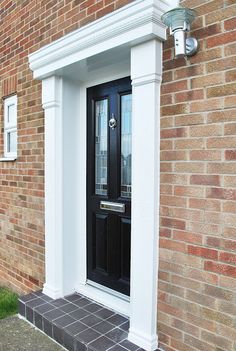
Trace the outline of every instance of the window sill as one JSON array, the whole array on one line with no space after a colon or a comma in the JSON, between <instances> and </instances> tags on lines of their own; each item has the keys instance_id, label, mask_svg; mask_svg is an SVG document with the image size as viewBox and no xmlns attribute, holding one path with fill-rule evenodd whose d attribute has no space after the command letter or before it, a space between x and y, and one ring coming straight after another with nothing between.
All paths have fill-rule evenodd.
<instances>
[{"instance_id":1,"label":"window sill","mask_svg":"<svg viewBox=\"0 0 236 351\"><path fill-rule=\"evenodd\" d=\"M14 157L2 157L4 158L0 158L0 162L7 162L14 161L18 158Z\"/></svg>"}]
</instances>

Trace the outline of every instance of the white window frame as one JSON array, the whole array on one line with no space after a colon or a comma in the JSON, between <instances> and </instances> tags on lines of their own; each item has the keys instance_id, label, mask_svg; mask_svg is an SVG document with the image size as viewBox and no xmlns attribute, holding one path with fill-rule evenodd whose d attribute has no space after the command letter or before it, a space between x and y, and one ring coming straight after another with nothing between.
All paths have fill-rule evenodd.
<instances>
[{"instance_id":1,"label":"white window frame","mask_svg":"<svg viewBox=\"0 0 236 351\"><path fill-rule=\"evenodd\" d=\"M4 158L9 159L16 159L17 157L17 95L15 95L5 98L4 103ZM11 132L16 132L16 150L12 152L8 152L8 139ZM15 105L15 115L13 119L13 121L9 122L8 113L9 106L13 106L11 105Z\"/></svg>"}]
</instances>

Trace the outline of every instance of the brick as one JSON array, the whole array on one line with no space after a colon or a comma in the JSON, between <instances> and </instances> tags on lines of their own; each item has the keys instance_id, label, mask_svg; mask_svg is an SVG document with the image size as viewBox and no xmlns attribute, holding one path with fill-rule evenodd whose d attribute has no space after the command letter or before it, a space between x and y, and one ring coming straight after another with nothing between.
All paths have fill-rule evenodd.
<instances>
[{"instance_id":1,"label":"brick","mask_svg":"<svg viewBox=\"0 0 236 351\"><path fill-rule=\"evenodd\" d=\"M206 15L206 23L209 24L216 22L218 22L224 20L233 16L236 15L236 7L234 6L230 6L232 7L227 7L223 9L222 8Z\"/></svg>"},{"instance_id":2,"label":"brick","mask_svg":"<svg viewBox=\"0 0 236 351\"><path fill-rule=\"evenodd\" d=\"M178 91L182 91L187 89L187 80L180 80L182 81L167 83L169 84L162 84L161 91L162 94L164 94Z\"/></svg>"},{"instance_id":3,"label":"brick","mask_svg":"<svg viewBox=\"0 0 236 351\"><path fill-rule=\"evenodd\" d=\"M219 260L223 262L225 262L231 264L236 264L236 254L234 254L226 252L220 252L219 255Z\"/></svg>"},{"instance_id":4,"label":"brick","mask_svg":"<svg viewBox=\"0 0 236 351\"><path fill-rule=\"evenodd\" d=\"M174 168L175 172L188 173L203 173L205 169L205 167L204 163L194 162L179 162L175 164Z\"/></svg>"},{"instance_id":5,"label":"brick","mask_svg":"<svg viewBox=\"0 0 236 351\"><path fill-rule=\"evenodd\" d=\"M185 137L187 133L185 128L176 128L172 129L165 129L161 131L161 138L178 138Z\"/></svg>"},{"instance_id":6,"label":"brick","mask_svg":"<svg viewBox=\"0 0 236 351\"><path fill-rule=\"evenodd\" d=\"M201 282L207 283L209 284L218 285L218 275L208 272L198 269L196 269L188 267L185 271L185 275L187 278L194 279L194 281L198 281L198 283L200 287L201 288L197 289L198 291L202 292L202 286ZM197 290L195 289L192 287L193 290ZM189 288L191 289L191 285Z\"/></svg>"},{"instance_id":7,"label":"brick","mask_svg":"<svg viewBox=\"0 0 236 351\"><path fill-rule=\"evenodd\" d=\"M206 65L206 69L207 73L210 73L223 71L228 69L235 68L236 60L236 56L232 56L234 57L228 57L210 62L209 61Z\"/></svg>"},{"instance_id":8,"label":"brick","mask_svg":"<svg viewBox=\"0 0 236 351\"><path fill-rule=\"evenodd\" d=\"M175 119L175 125L177 126L181 126L194 125L203 124L204 122L204 116L200 114L191 114L189 115L176 116Z\"/></svg>"},{"instance_id":9,"label":"brick","mask_svg":"<svg viewBox=\"0 0 236 351\"><path fill-rule=\"evenodd\" d=\"M236 190L234 189L215 188L210 188L208 189L207 190L207 194L206 194L208 198L222 199L227 200L236 200Z\"/></svg>"},{"instance_id":10,"label":"brick","mask_svg":"<svg viewBox=\"0 0 236 351\"><path fill-rule=\"evenodd\" d=\"M180 68L174 71L174 79L178 80L179 79L188 78L193 76L197 76L203 74L204 72L204 66L202 65L196 64L198 65L194 65L187 67Z\"/></svg>"},{"instance_id":11,"label":"brick","mask_svg":"<svg viewBox=\"0 0 236 351\"><path fill-rule=\"evenodd\" d=\"M229 301L233 301L234 295L234 293L229 291L225 289L224 289L214 286L206 284L204 286L204 291L203 289L204 294L208 295L212 297L214 297L218 299Z\"/></svg>"},{"instance_id":12,"label":"brick","mask_svg":"<svg viewBox=\"0 0 236 351\"><path fill-rule=\"evenodd\" d=\"M200 305L206 306L211 308L215 308L216 304L216 302L214 298L207 296L201 294L191 290L187 290L186 294L186 298L190 301L191 301ZM192 335L194 334L190 333L188 334L192 334Z\"/></svg>"},{"instance_id":13,"label":"brick","mask_svg":"<svg viewBox=\"0 0 236 351\"><path fill-rule=\"evenodd\" d=\"M174 195L180 196L195 197L201 198L204 197L205 191L203 188L190 186L175 186L174 189Z\"/></svg>"},{"instance_id":14,"label":"brick","mask_svg":"<svg viewBox=\"0 0 236 351\"><path fill-rule=\"evenodd\" d=\"M207 39L207 47L210 48L221 45L236 41L235 40L235 37L236 31L231 31L233 32L228 32L221 34L215 36Z\"/></svg>"},{"instance_id":15,"label":"brick","mask_svg":"<svg viewBox=\"0 0 236 351\"><path fill-rule=\"evenodd\" d=\"M198 337L200 335L199 328L196 327L180 320L175 318L172 321L171 325L175 328L182 331L194 336Z\"/></svg>"},{"instance_id":16,"label":"brick","mask_svg":"<svg viewBox=\"0 0 236 351\"><path fill-rule=\"evenodd\" d=\"M217 161L221 160L221 156L222 154L220 150L219 151L217 150L212 151L208 150L193 150L195 151L190 151L190 160L194 160L198 161L202 160L207 161Z\"/></svg>"},{"instance_id":17,"label":"brick","mask_svg":"<svg viewBox=\"0 0 236 351\"><path fill-rule=\"evenodd\" d=\"M233 110L217 111L208 113L207 118L207 122L209 123L226 122L236 121L236 109L231 109Z\"/></svg>"},{"instance_id":18,"label":"brick","mask_svg":"<svg viewBox=\"0 0 236 351\"><path fill-rule=\"evenodd\" d=\"M236 135L236 123L228 123L224 125L224 134L227 135Z\"/></svg>"},{"instance_id":19,"label":"brick","mask_svg":"<svg viewBox=\"0 0 236 351\"><path fill-rule=\"evenodd\" d=\"M236 202L234 201L227 201L223 203L223 212L236 213Z\"/></svg>"},{"instance_id":20,"label":"brick","mask_svg":"<svg viewBox=\"0 0 236 351\"><path fill-rule=\"evenodd\" d=\"M218 84L224 83L224 74L222 73L215 73L213 74L209 74L191 79L191 87L194 89L202 87L206 87Z\"/></svg>"},{"instance_id":21,"label":"brick","mask_svg":"<svg viewBox=\"0 0 236 351\"><path fill-rule=\"evenodd\" d=\"M186 223L185 225L185 221L181 220L174 219L168 218L162 218L161 221L161 225L165 227L167 227L179 229L185 229Z\"/></svg>"},{"instance_id":22,"label":"brick","mask_svg":"<svg viewBox=\"0 0 236 351\"><path fill-rule=\"evenodd\" d=\"M235 278L236 278L236 267L224 264L219 264L215 262L211 261L205 261L204 265L204 269L209 271L224 275L229 276Z\"/></svg>"},{"instance_id":23,"label":"brick","mask_svg":"<svg viewBox=\"0 0 236 351\"><path fill-rule=\"evenodd\" d=\"M207 88L207 98L219 97L229 95L235 94L236 92L236 83L229 83L231 84L227 84L211 87Z\"/></svg>"},{"instance_id":24,"label":"brick","mask_svg":"<svg viewBox=\"0 0 236 351\"><path fill-rule=\"evenodd\" d=\"M215 259L219 258L218 257L218 251L216 250L206 248L197 246L188 245L187 248L189 254L192 255L200 256L204 258Z\"/></svg>"},{"instance_id":25,"label":"brick","mask_svg":"<svg viewBox=\"0 0 236 351\"><path fill-rule=\"evenodd\" d=\"M234 69L235 70L226 71L225 74L225 81L227 82L231 82L236 80L236 70Z\"/></svg>"},{"instance_id":26,"label":"brick","mask_svg":"<svg viewBox=\"0 0 236 351\"><path fill-rule=\"evenodd\" d=\"M216 185L214 186L220 185L220 179L218 175L191 175L190 180L190 184L197 185Z\"/></svg>"},{"instance_id":27,"label":"brick","mask_svg":"<svg viewBox=\"0 0 236 351\"><path fill-rule=\"evenodd\" d=\"M216 345L220 347L224 350L228 350L232 349L233 345L232 341L230 341L227 339L220 336L217 336L213 334L208 332L209 331L202 331L202 333L201 335L203 340L210 343L214 345Z\"/></svg>"},{"instance_id":28,"label":"brick","mask_svg":"<svg viewBox=\"0 0 236 351\"><path fill-rule=\"evenodd\" d=\"M233 318L230 316L221 312L217 311L204 307L203 307L201 311L202 313L202 317L206 319L211 320L224 325L227 326L232 327L234 324Z\"/></svg>"},{"instance_id":29,"label":"brick","mask_svg":"<svg viewBox=\"0 0 236 351\"><path fill-rule=\"evenodd\" d=\"M225 153L225 160L231 161L236 160L236 150L226 150Z\"/></svg>"},{"instance_id":30,"label":"brick","mask_svg":"<svg viewBox=\"0 0 236 351\"><path fill-rule=\"evenodd\" d=\"M225 162L220 162L222 163L214 163L208 164L207 168L207 172L211 174L211 173L216 174L235 174L236 170L236 162L232 163L234 162L229 163Z\"/></svg>"},{"instance_id":31,"label":"brick","mask_svg":"<svg viewBox=\"0 0 236 351\"><path fill-rule=\"evenodd\" d=\"M204 350L211 351L215 351L215 348L209 344L205 342L191 336L187 334L185 334L184 337L184 342L188 345L195 347L196 349L201 351Z\"/></svg>"},{"instance_id":32,"label":"brick","mask_svg":"<svg viewBox=\"0 0 236 351\"><path fill-rule=\"evenodd\" d=\"M182 149L186 150L190 149L203 149L204 147L204 139L200 138L195 139L193 138L185 138L187 139L178 140L174 141L174 148L177 150Z\"/></svg>"},{"instance_id":33,"label":"brick","mask_svg":"<svg viewBox=\"0 0 236 351\"><path fill-rule=\"evenodd\" d=\"M175 102L177 103L187 101L187 102L189 101L200 100L204 98L204 93L203 89L198 89L196 90L192 90L184 92L180 92L176 94L175 95Z\"/></svg>"},{"instance_id":34,"label":"brick","mask_svg":"<svg viewBox=\"0 0 236 351\"><path fill-rule=\"evenodd\" d=\"M206 99L208 100L204 100L197 102L192 102L190 105L190 112L194 112L193 113L197 112L210 111L214 110L221 109L222 103L220 99Z\"/></svg>"},{"instance_id":35,"label":"brick","mask_svg":"<svg viewBox=\"0 0 236 351\"><path fill-rule=\"evenodd\" d=\"M161 109L161 114L162 116L173 115L178 115L188 113L188 110L189 108L187 104L177 104L175 105L163 106Z\"/></svg>"},{"instance_id":36,"label":"brick","mask_svg":"<svg viewBox=\"0 0 236 351\"><path fill-rule=\"evenodd\" d=\"M207 209L210 211L219 211L221 210L221 206L220 201L216 200L202 199L190 198L189 201L189 207L192 208Z\"/></svg>"},{"instance_id":37,"label":"brick","mask_svg":"<svg viewBox=\"0 0 236 351\"><path fill-rule=\"evenodd\" d=\"M219 137L217 138L209 138L207 141L207 148L212 149L217 149L236 148L236 138L234 137Z\"/></svg>"}]
</instances>

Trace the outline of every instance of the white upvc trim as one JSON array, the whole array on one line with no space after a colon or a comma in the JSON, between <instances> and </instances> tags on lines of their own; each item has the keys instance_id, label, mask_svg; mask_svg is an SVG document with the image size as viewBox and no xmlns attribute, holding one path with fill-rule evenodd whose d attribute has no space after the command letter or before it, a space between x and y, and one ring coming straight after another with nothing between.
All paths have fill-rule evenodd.
<instances>
[{"instance_id":1,"label":"white upvc trim","mask_svg":"<svg viewBox=\"0 0 236 351\"><path fill-rule=\"evenodd\" d=\"M17 157L17 95L13 95L4 99L4 158L7 159L14 159L14 161ZM8 151L8 142L9 134L11 133L16 133L16 150L11 152L12 151ZM10 106L14 106L15 107L15 111L14 120L10 122L8 120L9 116L8 115Z\"/></svg>"},{"instance_id":2,"label":"white upvc trim","mask_svg":"<svg viewBox=\"0 0 236 351\"><path fill-rule=\"evenodd\" d=\"M0 162L11 162L16 160L18 158L16 157L2 157L1 159L0 157Z\"/></svg>"},{"instance_id":3,"label":"white upvc trim","mask_svg":"<svg viewBox=\"0 0 236 351\"><path fill-rule=\"evenodd\" d=\"M159 145L160 85L162 70L162 52L160 39L165 39L165 29L160 20L161 14L170 8L171 1L163 0L138 0L62 38L32 54L29 58L31 68L34 72L34 76L43 80L43 106L45 110L45 218L46 281L43 292L54 298L61 297L76 290L120 312L130 316L130 326L129 339L147 351L154 351L157 347L156 323L157 319L157 293L159 205ZM86 97L81 95L79 84L67 80L67 74L74 67L74 73L78 75L78 66L71 64L81 62L86 66L87 59L109 50L114 55L112 50L117 47L125 52L129 49L131 53L131 74L133 88L132 187L131 262L131 290L130 303L86 284L86 163ZM110 71L106 70L106 59L104 58L103 74L107 71L105 78L101 74L101 66L97 66L97 79L101 79L100 83L114 79ZM89 83L85 80L75 75L74 80L82 85ZM129 63L124 67L124 70L130 69ZM117 76L118 64L114 70Z\"/></svg>"},{"instance_id":4,"label":"white upvc trim","mask_svg":"<svg viewBox=\"0 0 236 351\"><path fill-rule=\"evenodd\" d=\"M166 26L161 22L160 18L163 13L170 8L168 1L162 0L137 0L95 21L69 34L42 48L36 52L29 55L30 68L34 71L34 78L42 78L49 75L54 71L79 61L113 48L124 45L128 45L132 46L138 43L155 38L159 38L161 40L165 40L166 36Z\"/></svg>"}]
</instances>

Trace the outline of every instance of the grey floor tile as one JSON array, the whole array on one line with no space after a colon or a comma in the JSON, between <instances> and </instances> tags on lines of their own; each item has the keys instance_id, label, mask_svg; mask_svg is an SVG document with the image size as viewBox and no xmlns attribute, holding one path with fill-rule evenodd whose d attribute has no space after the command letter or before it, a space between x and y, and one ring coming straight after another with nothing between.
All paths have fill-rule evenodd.
<instances>
[{"instance_id":1,"label":"grey floor tile","mask_svg":"<svg viewBox=\"0 0 236 351\"><path fill-rule=\"evenodd\" d=\"M50 304L45 302L44 304L36 307L35 308L34 310L38 312L39 313L43 314L53 310L57 308L56 307Z\"/></svg>"},{"instance_id":2,"label":"grey floor tile","mask_svg":"<svg viewBox=\"0 0 236 351\"><path fill-rule=\"evenodd\" d=\"M94 314L103 319L106 319L110 317L116 313L108 309L104 308L103 308L98 311L94 313Z\"/></svg>"},{"instance_id":3,"label":"grey floor tile","mask_svg":"<svg viewBox=\"0 0 236 351\"><path fill-rule=\"evenodd\" d=\"M127 340L122 340L124 341L120 342L120 345L124 346L124 347L130 351L137 351L139 348L140 347L132 343L128 340L126 339Z\"/></svg>"},{"instance_id":4,"label":"grey floor tile","mask_svg":"<svg viewBox=\"0 0 236 351\"><path fill-rule=\"evenodd\" d=\"M53 339L57 341L59 344L63 345L64 343L64 332L62 328L58 327L55 325L54 324L52 329L53 331Z\"/></svg>"},{"instance_id":5,"label":"grey floor tile","mask_svg":"<svg viewBox=\"0 0 236 351\"><path fill-rule=\"evenodd\" d=\"M60 298L62 299L58 299L51 302L52 305L58 307L65 306L63 305L68 304L68 301L64 299Z\"/></svg>"},{"instance_id":6,"label":"grey floor tile","mask_svg":"<svg viewBox=\"0 0 236 351\"><path fill-rule=\"evenodd\" d=\"M89 344L89 348L96 351L105 351L109 349L116 344L108 338L104 336L101 336L101 337L97 339L91 343Z\"/></svg>"},{"instance_id":7,"label":"grey floor tile","mask_svg":"<svg viewBox=\"0 0 236 351\"><path fill-rule=\"evenodd\" d=\"M19 300L18 303L18 311L21 316L25 317L26 310L26 306L25 303L24 303Z\"/></svg>"},{"instance_id":8,"label":"grey floor tile","mask_svg":"<svg viewBox=\"0 0 236 351\"><path fill-rule=\"evenodd\" d=\"M33 317L33 309L31 307L27 307L26 305L26 318L29 322L33 323L34 322L33 319L34 315Z\"/></svg>"},{"instance_id":9,"label":"grey floor tile","mask_svg":"<svg viewBox=\"0 0 236 351\"><path fill-rule=\"evenodd\" d=\"M69 351L74 351L74 336L73 336L69 334L64 331L64 347Z\"/></svg>"},{"instance_id":10,"label":"grey floor tile","mask_svg":"<svg viewBox=\"0 0 236 351\"><path fill-rule=\"evenodd\" d=\"M34 312L34 322L35 326L41 330L43 329L42 322L43 324L42 319L42 315L41 315L36 312Z\"/></svg>"},{"instance_id":11,"label":"grey floor tile","mask_svg":"<svg viewBox=\"0 0 236 351\"><path fill-rule=\"evenodd\" d=\"M77 320L79 320L89 315L89 312L86 311L80 308L79 309L77 308L76 310L68 314Z\"/></svg>"},{"instance_id":12,"label":"grey floor tile","mask_svg":"<svg viewBox=\"0 0 236 351\"><path fill-rule=\"evenodd\" d=\"M58 309L55 309L44 314L44 318L45 318L50 321L52 321L62 316L63 315L65 315L65 312L62 311L57 308Z\"/></svg>"},{"instance_id":13,"label":"grey floor tile","mask_svg":"<svg viewBox=\"0 0 236 351\"><path fill-rule=\"evenodd\" d=\"M79 340L84 343L87 344L95 340L101 336L102 335L91 328L89 328L75 336L77 340Z\"/></svg>"},{"instance_id":14,"label":"grey floor tile","mask_svg":"<svg viewBox=\"0 0 236 351\"><path fill-rule=\"evenodd\" d=\"M91 303L91 304L84 306L83 309L89 312L94 313L102 309L102 306L99 305L95 303Z\"/></svg>"},{"instance_id":15,"label":"grey floor tile","mask_svg":"<svg viewBox=\"0 0 236 351\"><path fill-rule=\"evenodd\" d=\"M101 318L98 317L94 315L91 314L81 319L81 322L88 326L88 327L92 327L102 321Z\"/></svg>"},{"instance_id":16,"label":"grey floor tile","mask_svg":"<svg viewBox=\"0 0 236 351\"><path fill-rule=\"evenodd\" d=\"M73 323L74 321L75 323L75 319L68 315L64 315L54 320L53 323L63 328Z\"/></svg>"},{"instance_id":17,"label":"grey floor tile","mask_svg":"<svg viewBox=\"0 0 236 351\"><path fill-rule=\"evenodd\" d=\"M108 350L111 351L127 351L127 349L119 345L116 345L112 347Z\"/></svg>"},{"instance_id":18,"label":"grey floor tile","mask_svg":"<svg viewBox=\"0 0 236 351\"><path fill-rule=\"evenodd\" d=\"M73 294L71 295L65 296L65 299L69 301L70 302L72 302L82 298L82 296L78 294Z\"/></svg>"},{"instance_id":19,"label":"grey floor tile","mask_svg":"<svg viewBox=\"0 0 236 351\"><path fill-rule=\"evenodd\" d=\"M127 338L128 337L128 333L118 328L116 328L110 331L111 332L106 333L106 337L110 338L113 341L117 343L118 343Z\"/></svg>"},{"instance_id":20,"label":"grey floor tile","mask_svg":"<svg viewBox=\"0 0 236 351\"><path fill-rule=\"evenodd\" d=\"M101 333L101 334L105 334L115 328L116 327L112 324L106 321L103 321L101 322L95 325L97 326L93 328L97 329L95 330L97 331Z\"/></svg>"},{"instance_id":21,"label":"grey floor tile","mask_svg":"<svg viewBox=\"0 0 236 351\"><path fill-rule=\"evenodd\" d=\"M71 303L69 303L65 305L60 307L60 310L65 311L63 312L69 313L74 311L78 309L78 307Z\"/></svg>"},{"instance_id":22,"label":"grey floor tile","mask_svg":"<svg viewBox=\"0 0 236 351\"><path fill-rule=\"evenodd\" d=\"M116 314L107 319L107 321L115 325L115 326L119 326L119 325L123 324L128 321L128 319L118 314Z\"/></svg>"},{"instance_id":23,"label":"grey floor tile","mask_svg":"<svg viewBox=\"0 0 236 351\"><path fill-rule=\"evenodd\" d=\"M28 294L20 297L19 300L23 302L25 302L38 298L32 293L30 294Z\"/></svg>"},{"instance_id":24,"label":"grey floor tile","mask_svg":"<svg viewBox=\"0 0 236 351\"><path fill-rule=\"evenodd\" d=\"M51 322L50 322L47 320L43 318L43 330L45 333L46 334L51 337L52 337L52 326Z\"/></svg>"},{"instance_id":25,"label":"grey floor tile","mask_svg":"<svg viewBox=\"0 0 236 351\"><path fill-rule=\"evenodd\" d=\"M91 301L83 297L78 300L72 302L79 307L83 307L87 305L92 303Z\"/></svg>"},{"instance_id":26,"label":"grey floor tile","mask_svg":"<svg viewBox=\"0 0 236 351\"><path fill-rule=\"evenodd\" d=\"M130 325L129 321L128 321L124 323L119 326L119 328L123 330L128 332L129 331L129 327Z\"/></svg>"},{"instance_id":27,"label":"grey floor tile","mask_svg":"<svg viewBox=\"0 0 236 351\"><path fill-rule=\"evenodd\" d=\"M33 308L34 308L41 305L45 304L45 301L44 300L40 298L36 298L36 299L28 301L27 303L26 301L26 306Z\"/></svg>"},{"instance_id":28,"label":"grey floor tile","mask_svg":"<svg viewBox=\"0 0 236 351\"><path fill-rule=\"evenodd\" d=\"M83 324L78 321L77 321L73 323L66 327L65 326L65 331L69 334L74 336L87 329L87 326Z\"/></svg>"}]
</instances>

